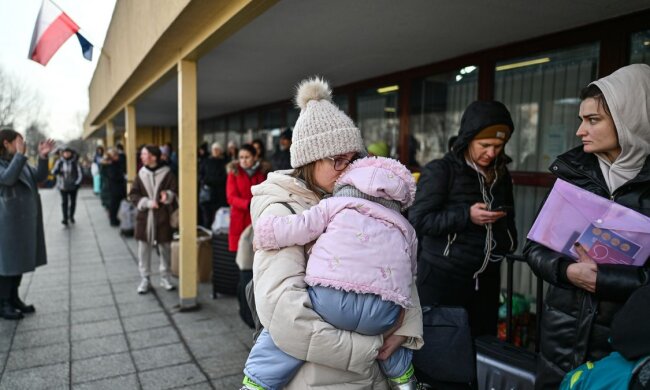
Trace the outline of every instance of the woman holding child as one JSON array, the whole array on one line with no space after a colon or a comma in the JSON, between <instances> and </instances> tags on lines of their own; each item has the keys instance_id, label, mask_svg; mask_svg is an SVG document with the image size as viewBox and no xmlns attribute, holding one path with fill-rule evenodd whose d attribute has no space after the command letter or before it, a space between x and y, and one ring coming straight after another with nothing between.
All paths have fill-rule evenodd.
<instances>
[{"instance_id":1,"label":"woman holding child","mask_svg":"<svg viewBox=\"0 0 650 390\"><path fill-rule=\"evenodd\" d=\"M388 389L389 385L376 360L384 360L393 354L400 346L411 349L418 349L422 343L422 320L417 292L413 289L409 294L414 308L405 310L404 319L383 335L373 336L338 329L322 319L313 309L305 280L306 262L312 246L295 245L275 250L258 250L255 255L254 268L255 301L260 321L278 348L295 359L305 361L284 389L326 388L331 389ZM254 223L262 216L300 214L331 194L339 177L353 161L365 152L360 132L348 117L331 102L331 92L327 83L320 79L304 80L299 87L296 101L302 111L295 125L291 150L291 165L294 169L290 174L270 173L266 181L252 189L251 215ZM249 381L244 388L259 388Z\"/></svg>"}]
</instances>

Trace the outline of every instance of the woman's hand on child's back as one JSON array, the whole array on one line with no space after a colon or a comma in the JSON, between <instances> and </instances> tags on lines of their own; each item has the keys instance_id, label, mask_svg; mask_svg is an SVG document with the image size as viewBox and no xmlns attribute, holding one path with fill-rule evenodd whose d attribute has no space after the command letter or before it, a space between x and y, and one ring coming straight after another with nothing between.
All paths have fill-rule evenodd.
<instances>
[{"instance_id":1,"label":"woman's hand on child's back","mask_svg":"<svg viewBox=\"0 0 650 390\"><path fill-rule=\"evenodd\" d=\"M401 327L405 316L405 310L401 308L400 314L392 327L387 331L383 333L384 340L385 340Z\"/></svg>"},{"instance_id":2,"label":"woman's hand on child's back","mask_svg":"<svg viewBox=\"0 0 650 390\"><path fill-rule=\"evenodd\" d=\"M385 337L384 343L380 349L377 359L382 361L387 359L407 340L406 336L392 334L386 338Z\"/></svg>"}]
</instances>

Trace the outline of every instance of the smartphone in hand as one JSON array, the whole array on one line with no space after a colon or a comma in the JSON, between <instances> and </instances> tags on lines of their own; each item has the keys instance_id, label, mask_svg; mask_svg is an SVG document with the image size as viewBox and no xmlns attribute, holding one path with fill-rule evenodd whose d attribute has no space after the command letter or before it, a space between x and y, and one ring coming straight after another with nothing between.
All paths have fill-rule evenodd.
<instances>
[{"instance_id":1,"label":"smartphone in hand","mask_svg":"<svg viewBox=\"0 0 650 390\"><path fill-rule=\"evenodd\" d=\"M514 211L514 207L510 205L502 205L491 209L490 211L492 211L510 213Z\"/></svg>"}]
</instances>

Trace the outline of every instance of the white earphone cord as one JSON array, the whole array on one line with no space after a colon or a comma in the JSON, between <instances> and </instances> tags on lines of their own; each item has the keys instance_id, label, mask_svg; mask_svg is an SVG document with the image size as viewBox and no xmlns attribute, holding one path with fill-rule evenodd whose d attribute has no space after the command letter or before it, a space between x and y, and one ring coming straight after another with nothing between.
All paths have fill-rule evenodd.
<instances>
[{"instance_id":1,"label":"white earphone cord","mask_svg":"<svg viewBox=\"0 0 650 390\"><path fill-rule=\"evenodd\" d=\"M476 281L475 289L478 291L479 287L478 275L482 273L486 269L489 262L499 262L505 257L503 256L492 255L492 251L497 245L496 241L493 237L492 226L491 222L484 225L486 229L486 238L484 248L485 257L481 268L475 273L473 277ZM495 178L489 187L489 192L486 192L484 179L474 161L470 158L473 166L477 174L480 186L482 198L489 211L494 200L494 196L492 192L494 186L498 179L498 172L496 166L496 160L494 166L495 174Z\"/></svg>"}]
</instances>

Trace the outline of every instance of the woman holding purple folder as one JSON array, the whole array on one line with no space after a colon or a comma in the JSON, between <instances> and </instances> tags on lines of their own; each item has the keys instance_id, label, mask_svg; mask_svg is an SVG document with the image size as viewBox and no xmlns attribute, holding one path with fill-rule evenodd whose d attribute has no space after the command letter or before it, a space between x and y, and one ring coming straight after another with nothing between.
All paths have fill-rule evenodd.
<instances>
[{"instance_id":1,"label":"woman holding purple folder","mask_svg":"<svg viewBox=\"0 0 650 390\"><path fill-rule=\"evenodd\" d=\"M582 141L582 145L559 156L550 168L552 173L563 180L650 217L650 65L634 64L622 68L608 76L593 82L581 92L580 118L581 122L576 134ZM575 246L580 258L576 261L530 240L524 251L534 272L550 284L545 300L541 326L541 345L536 384L536 389L557 389L564 375L585 362L598 360L612 351L609 341L611 320L630 295L639 288L649 283L650 273L648 261L643 267L617 264L596 264L581 246Z\"/></svg>"}]
</instances>

